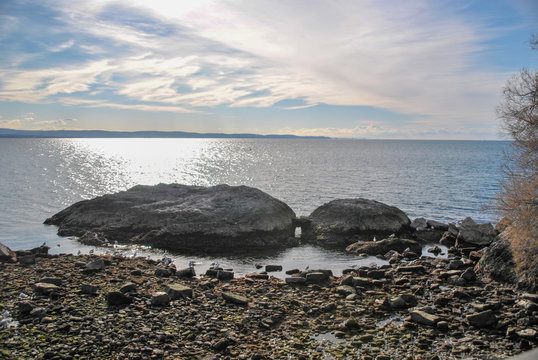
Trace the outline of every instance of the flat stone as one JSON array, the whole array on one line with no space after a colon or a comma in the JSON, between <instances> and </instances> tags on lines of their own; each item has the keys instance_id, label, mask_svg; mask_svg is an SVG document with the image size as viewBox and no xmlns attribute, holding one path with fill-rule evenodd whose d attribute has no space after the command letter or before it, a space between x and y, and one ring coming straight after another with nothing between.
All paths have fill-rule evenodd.
<instances>
[{"instance_id":1,"label":"flat stone","mask_svg":"<svg viewBox=\"0 0 538 360\"><path fill-rule=\"evenodd\" d=\"M248 278L260 280L267 280L269 279L269 275L268 274L260 273L251 273L244 275Z\"/></svg>"},{"instance_id":2,"label":"flat stone","mask_svg":"<svg viewBox=\"0 0 538 360\"><path fill-rule=\"evenodd\" d=\"M352 280L353 287L354 286L366 287L372 285L372 283L371 279L363 277L353 277Z\"/></svg>"},{"instance_id":3,"label":"flat stone","mask_svg":"<svg viewBox=\"0 0 538 360\"><path fill-rule=\"evenodd\" d=\"M321 283L327 280L328 278L325 273L321 272L312 272L306 274L306 280L307 282L316 284Z\"/></svg>"},{"instance_id":4,"label":"flat stone","mask_svg":"<svg viewBox=\"0 0 538 360\"><path fill-rule=\"evenodd\" d=\"M491 326L497 322L497 318L493 312L492 310L487 310L482 312L474 314L468 315L466 318L470 325L472 325L480 328L485 327Z\"/></svg>"},{"instance_id":5,"label":"flat stone","mask_svg":"<svg viewBox=\"0 0 538 360\"><path fill-rule=\"evenodd\" d=\"M93 295L97 294L98 289L100 289L96 286L91 284L83 284L81 287L81 292L85 294Z\"/></svg>"},{"instance_id":6,"label":"flat stone","mask_svg":"<svg viewBox=\"0 0 538 360\"><path fill-rule=\"evenodd\" d=\"M305 284L307 280L303 277L286 277L285 280L286 283L292 285L298 285Z\"/></svg>"},{"instance_id":7,"label":"flat stone","mask_svg":"<svg viewBox=\"0 0 538 360\"><path fill-rule=\"evenodd\" d=\"M355 294L356 293L356 289L354 287L347 285L341 285L336 288L336 292L341 295L347 296L351 294Z\"/></svg>"},{"instance_id":8,"label":"flat stone","mask_svg":"<svg viewBox=\"0 0 538 360\"><path fill-rule=\"evenodd\" d=\"M39 280L39 283L46 283L53 284L57 286L61 286L62 284L62 280L61 278L53 277L46 277Z\"/></svg>"},{"instance_id":9,"label":"flat stone","mask_svg":"<svg viewBox=\"0 0 538 360\"><path fill-rule=\"evenodd\" d=\"M154 273L155 276L160 277L170 277L172 273L172 272L170 269L166 268L157 268Z\"/></svg>"},{"instance_id":10,"label":"flat stone","mask_svg":"<svg viewBox=\"0 0 538 360\"><path fill-rule=\"evenodd\" d=\"M265 271L268 272L273 272L282 271L282 269L283 269L281 265L266 265L265 267Z\"/></svg>"},{"instance_id":11,"label":"flat stone","mask_svg":"<svg viewBox=\"0 0 538 360\"><path fill-rule=\"evenodd\" d=\"M94 261L85 265L86 268L92 270L101 270L105 268L105 264L103 260L104 259L98 259Z\"/></svg>"},{"instance_id":12,"label":"flat stone","mask_svg":"<svg viewBox=\"0 0 538 360\"><path fill-rule=\"evenodd\" d=\"M132 302L132 298L118 291L114 291L107 293L106 297L107 303L110 306L117 306L130 304Z\"/></svg>"},{"instance_id":13,"label":"flat stone","mask_svg":"<svg viewBox=\"0 0 538 360\"><path fill-rule=\"evenodd\" d=\"M229 302L241 305L247 305L248 303L248 298L244 296L230 292L223 292L222 295L223 299Z\"/></svg>"},{"instance_id":14,"label":"flat stone","mask_svg":"<svg viewBox=\"0 0 538 360\"><path fill-rule=\"evenodd\" d=\"M430 314L424 311L418 310L411 310L410 313L412 320L417 323L430 326L435 326L437 322L438 322L442 319L434 314Z\"/></svg>"},{"instance_id":15,"label":"flat stone","mask_svg":"<svg viewBox=\"0 0 538 360\"><path fill-rule=\"evenodd\" d=\"M49 283L36 283L34 286L34 291L39 294L46 295L47 295L53 292L54 291L59 290L59 287L53 284Z\"/></svg>"},{"instance_id":16,"label":"flat stone","mask_svg":"<svg viewBox=\"0 0 538 360\"><path fill-rule=\"evenodd\" d=\"M5 245L1 243L0 244L0 261L3 262L12 262L12 263L17 261L17 256L15 252Z\"/></svg>"},{"instance_id":17,"label":"flat stone","mask_svg":"<svg viewBox=\"0 0 538 360\"><path fill-rule=\"evenodd\" d=\"M120 292L124 293L135 292L137 287L137 285L133 283L127 283L120 288Z\"/></svg>"},{"instance_id":18,"label":"flat stone","mask_svg":"<svg viewBox=\"0 0 538 360\"><path fill-rule=\"evenodd\" d=\"M22 265L31 265L35 264L36 260L35 259L35 255L31 254L33 255L29 255L18 257L18 262Z\"/></svg>"},{"instance_id":19,"label":"flat stone","mask_svg":"<svg viewBox=\"0 0 538 360\"><path fill-rule=\"evenodd\" d=\"M532 340L536 339L538 334L537 331L531 328L527 328L522 330L516 331L516 335L520 337Z\"/></svg>"},{"instance_id":20,"label":"flat stone","mask_svg":"<svg viewBox=\"0 0 538 360\"><path fill-rule=\"evenodd\" d=\"M182 298L192 298L193 296L193 289L187 286L180 284L169 284L166 288L166 292L170 297L172 300L176 300Z\"/></svg>"},{"instance_id":21,"label":"flat stone","mask_svg":"<svg viewBox=\"0 0 538 360\"><path fill-rule=\"evenodd\" d=\"M217 279L222 280L230 280L234 278L234 272L232 271L219 270L218 272L217 270Z\"/></svg>"},{"instance_id":22,"label":"flat stone","mask_svg":"<svg viewBox=\"0 0 538 360\"><path fill-rule=\"evenodd\" d=\"M151 295L151 305L156 306L165 306L169 305L170 301L170 296L165 292L159 291L161 292L156 292Z\"/></svg>"}]
</instances>

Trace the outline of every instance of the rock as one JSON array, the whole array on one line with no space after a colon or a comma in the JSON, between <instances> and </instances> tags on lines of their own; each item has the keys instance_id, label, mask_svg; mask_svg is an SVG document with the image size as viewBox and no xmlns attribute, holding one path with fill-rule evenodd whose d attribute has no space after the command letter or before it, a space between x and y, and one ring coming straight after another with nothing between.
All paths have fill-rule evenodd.
<instances>
[{"instance_id":1,"label":"rock","mask_svg":"<svg viewBox=\"0 0 538 360\"><path fill-rule=\"evenodd\" d=\"M131 303L132 302L132 298L118 291L113 291L106 294L106 299L108 306L116 306L127 305Z\"/></svg>"},{"instance_id":2,"label":"rock","mask_svg":"<svg viewBox=\"0 0 538 360\"><path fill-rule=\"evenodd\" d=\"M307 280L303 277L286 277L285 280L286 283L292 285L298 285L305 284Z\"/></svg>"},{"instance_id":3,"label":"rock","mask_svg":"<svg viewBox=\"0 0 538 360\"><path fill-rule=\"evenodd\" d=\"M436 326L439 331L446 332L449 330L449 323L446 321L439 321Z\"/></svg>"},{"instance_id":4,"label":"rock","mask_svg":"<svg viewBox=\"0 0 538 360\"><path fill-rule=\"evenodd\" d=\"M444 232L445 231L433 229L428 227L429 228L427 228L423 230L416 230L413 235L417 240L422 242L425 243L438 243L443 236Z\"/></svg>"},{"instance_id":5,"label":"rock","mask_svg":"<svg viewBox=\"0 0 538 360\"><path fill-rule=\"evenodd\" d=\"M223 299L229 302L240 305L246 305L248 304L248 300L249 299L244 296L230 292L223 292L222 295Z\"/></svg>"},{"instance_id":6,"label":"rock","mask_svg":"<svg viewBox=\"0 0 538 360\"><path fill-rule=\"evenodd\" d=\"M217 339L213 341L211 345L214 350L220 352L225 350L230 344L230 343L229 339L225 338L220 338L222 339Z\"/></svg>"},{"instance_id":7,"label":"rock","mask_svg":"<svg viewBox=\"0 0 538 360\"><path fill-rule=\"evenodd\" d=\"M353 285L353 277L350 275L346 275L345 277L344 275L340 281L339 285Z\"/></svg>"},{"instance_id":8,"label":"rock","mask_svg":"<svg viewBox=\"0 0 538 360\"><path fill-rule=\"evenodd\" d=\"M437 316L420 310L411 310L410 313L412 320L417 323L425 325L434 326L442 319Z\"/></svg>"},{"instance_id":9,"label":"rock","mask_svg":"<svg viewBox=\"0 0 538 360\"><path fill-rule=\"evenodd\" d=\"M31 317L42 318L46 315L48 310L44 307L36 307L32 309L29 314Z\"/></svg>"},{"instance_id":10,"label":"rock","mask_svg":"<svg viewBox=\"0 0 538 360\"><path fill-rule=\"evenodd\" d=\"M353 294L357 293L356 292L355 288L351 287L353 286L345 285L341 285L336 288L336 292L341 295L346 296Z\"/></svg>"},{"instance_id":11,"label":"rock","mask_svg":"<svg viewBox=\"0 0 538 360\"><path fill-rule=\"evenodd\" d=\"M301 272L299 269L290 269L292 270L288 270L285 272L288 276L289 275L297 274Z\"/></svg>"},{"instance_id":12,"label":"rock","mask_svg":"<svg viewBox=\"0 0 538 360\"><path fill-rule=\"evenodd\" d=\"M527 328L522 330L516 331L516 335L520 337L525 338L531 340L535 340L538 336L538 332L535 330L531 328Z\"/></svg>"},{"instance_id":13,"label":"rock","mask_svg":"<svg viewBox=\"0 0 538 360\"><path fill-rule=\"evenodd\" d=\"M372 282L372 280L368 278L360 277L353 277L352 282L353 280L353 286L366 287L371 286Z\"/></svg>"},{"instance_id":14,"label":"rock","mask_svg":"<svg viewBox=\"0 0 538 360\"><path fill-rule=\"evenodd\" d=\"M385 270L369 270L366 275L368 278L377 279L381 279L385 277Z\"/></svg>"},{"instance_id":15,"label":"rock","mask_svg":"<svg viewBox=\"0 0 538 360\"><path fill-rule=\"evenodd\" d=\"M36 306L33 302L29 301L21 301L17 303L17 304L19 312L23 315L27 315L31 313L31 312Z\"/></svg>"},{"instance_id":16,"label":"rock","mask_svg":"<svg viewBox=\"0 0 538 360\"><path fill-rule=\"evenodd\" d=\"M448 231L447 231L445 232L444 232L440 240L439 241L440 244L446 246L446 247L450 247L455 246L457 238L457 235L455 235Z\"/></svg>"},{"instance_id":17,"label":"rock","mask_svg":"<svg viewBox=\"0 0 538 360\"><path fill-rule=\"evenodd\" d=\"M427 220L427 225L428 227L436 230L447 231L448 231L450 225L433 220Z\"/></svg>"},{"instance_id":18,"label":"rock","mask_svg":"<svg viewBox=\"0 0 538 360\"><path fill-rule=\"evenodd\" d=\"M34 291L39 294L46 295L48 295L55 291L59 290L59 287L53 284L49 283L36 283L34 286Z\"/></svg>"},{"instance_id":19,"label":"rock","mask_svg":"<svg viewBox=\"0 0 538 360\"><path fill-rule=\"evenodd\" d=\"M92 295L96 295L99 288L96 286L91 284L82 284L81 288L81 292L85 294Z\"/></svg>"},{"instance_id":20,"label":"rock","mask_svg":"<svg viewBox=\"0 0 538 360\"><path fill-rule=\"evenodd\" d=\"M18 262L22 265L32 265L36 263L35 256L34 254L30 255L22 256L18 257Z\"/></svg>"},{"instance_id":21,"label":"rock","mask_svg":"<svg viewBox=\"0 0 538 360\"><path fill-rule=\"evenodd\" d=\"M440 254L442 251L442 249L440 247L436 246L432 248L428 248L427 251L428 252L433 254L436 255Z\"/></svg>"},{"instance_id":22,"label":"rock","mask_svg":"<svg viewBox=\"0 0 538 360\"><path fill-rule=\"evenodd\" d=\"M289 206L261 191L250 187L221 185L210 187L190 186L175 184L161 184L153 186L136 186L126 191L76 203L49 218L44 223L59 226L58 234L62 236L81 236L87 231L100 232L110 240L126 243L137 243L175 250L190 250L221 251L227 249L245 249L275 247L294 245L299 241L294 236L295 229L292 223L296 216Z\"/></svg>"},{"instance_id":23,"label":"rock","mask_svg":"<svg viewBox=\"0 0 538 360\"><path fill-rule=\"evenodd\" d=\"M497 319L492 310L487 310L482 312L474 314L468 315L466 318L470 325L472 325L480 328L485 327L491 326L497 322Z\"/></svg>"},{"instance_id":24,"label":"rock","mask_svg":"<svg viewBox=\"0 0 538 360\"><path fill-rule=\"evenodd\" d=\"M332 201L323 205L315 210L309 217L312 222L312 236L311 241L319 243L322 245L334 245L341 246L350 244L359 240L366 241L371 240L374 236L380 239L388 236L392 234L399 234L408 232L410 221L406 214L397 208L376 201L358 198L360 199L341 199Z\"/></svg>"},{"instance_id":25,"label":"rock","mask_svg":"<svg viewBox=\"0 0 538 360\"><path fill-rule=\"evenodd\" d=\"M325 273L321 272L311 272L306 274L306 280L307 282L316 284L321 283L327 280L328 280L328 276Z\"/></svg>"},{"instance_id":26,"label":"rock","mask_svg":"<svg viewBox=\"0 0 538 360\"><path fill-rule=\"evenodd\" d=\"M418 231L424 230L428 228L427 221L425 218L419 217L421 218L415 218L410 224L410 226L413 230Z\"/></svg>"},{"instance_id":27,"label":"rock","mask_svg":"<svg viewBox=\"0 0 538 360\"><path fill-rule=\"evenodd\" d=\"M61 286L62 284L62 280L61 278L53 277L46 277L39 280L39 283L46 283L53 284L57 286Z\"/></svg>"},{"instance_id":28,"label":"rock","mask_svg":"<svg viewBox=\"0 0 538 360\"><path fill-rule=\"evenodd\" d=\"M379 241L357 242L350 245L346 248L347 252L356 254L365 253L369 255L383 255L392 250L402 253L409 248L413 252L420 254L422 250L421 245L417 242L413 240L406 239L400 238L390 238Z\"/></svg>"},{"instance_id":29,"label":"rock","mask_svg":"<svg viewBox=\"0 0 538 360\"><path fill-rule=\"evenodd\" d=\"M85 268L87 269L94 270L101 270L105 268L105 264L103 259L98 259L90 263L86 264Z\"/></svg>"},{"instance_id":30,"label":"rock","mask_svg":"<svg viewBox=\"0 0 538 360\"><path fill-rule=\"evenodd\" d=\"M489 276L496 280L507 282L513 284L517 283L518 277L516 271L516 267L511 248L507 240L503 239L501 238L496 241L487 247L477 265L478 272Z\"/></svg>"},{"instance_id":31,"label":"rock","mask_svg":"<svg viewBox=\"0 0 538 360\"><path fill-rule=\"evenodd\" d=\"M265 273L250 273L245 275L248 278L260 280L267 280L269 279L269 275Z\"/></svg>"},{"instance_id":32,"label":"rock","mask_svg":"<svg viewBox=\"0 0 538 360\"><path fill-rule=\"evenodd\" d=\"M463 261L457 259L455 260L451 260L448 265L448 269L452 270L456 270L462 268L464 265Z\"/></svg>"},{"instance_id":33,"label":"rock","mask_svg":"<svg viewBox=\"0 0 538 360\"><path fill-rule=\"evenodd\" d=\"M132 283L127 283L120 288L120 292L125 293L136 292L136 288L137 288L136 284Z\"/></svg>"},{"instance_id":34,"label":"rock","mask_svg":"<svg viewBox=\"0 0 538 360\"><path fill-rule=\"evenodd\" d=\"M17 256L15 252L5 245L1 243L0 244L0 262L9 262L13 263L17 262Z\"/></svg>"},{"instance_id":35,"label":"rock","mask_svg":"<svg viewBox=\"0 0 538 360\"><path fill-rule=\"evenodd\" d=\"M463 241L464 243L481 246L486 246L490 244L497 238L497 234L492 225L488 223L489 224L477 224L471 219L472 223L468 221L464 223L460 226L459 232L457 238L457 242Z\"/></svg>"},{"instance_id":36,"label":"rock","mask_svg":"<svg viewBox=\"0 0 538 360\"><path fill-rule=\"evenodd\" d=\"M467 268L461 275L462 278L469 282L472 282L476 280L476 274L473 268Z\"/></svg>"},{"instance_id":37,"label":"rock","mask_svg":"<svg viewBox=\"0 0 538 360\"><path fill-rule=\"evenodd\" d=\"M282 266L280 265L266 265L265 267L265 271L268 272L273 272L282 271Z\"/></svg>"},{"instance_id":38,"label":"rock","mask_svg":"<svg viewBox=\"0 0 538 360\"><path fill-rule=\"evenodd\" d=\"M192 298L193 296L193 289L187 286L180 284L169 284L166 288L166 292L170 297L173 300L175 300L183 298Z\"/></svg>"},{"instance_id":39,"label":"rock","mask_svg":"<svg viewBox=\"0 0 538 360\"><path fill-rule=\"evenodd\" d=\"M349 329L356 329L360 328L360 326L356 319L352 318L348 318L350 319L346 319L344 323L344 326Z\"/></svg>"},{"instance_id":40,"label":"rock","mask_svg":"<svg viewBox=\"0 0 538 360\"><path fill-rule=\"evenodd\" d=\"M232 271L219 270L218 272L217 270L217 279L222 280L230 280L234 278L234 272Z\"/></svg>"},{"instance_id":41,"label":"rock","mask_svg":"<svg viewBox=\"0 0 538 360\"><path fill-rule=\"evenodd\" d=\"M151 295L151 305L156 306L165 306L169 305L170 301L170 296L165 292L159 291L161 292L156 292Z\"/></svg>"},{"instance_id":42,"label":"rock","mask_svg":"<svg viewBox=\"0 0 538 360\"><path fill-rule=\"evenodd\" d=\"M196 273L194 267L187 267L189 268L178 269L174 274L176 277L185 278L191 278L196 276Z\"/></svg>"},{"instance_id":43,"label":"rock","mask_svg":"<svg viewBox=\"0 0 538 360\"><path fill-rule=\"evenodd\" d=\"M160 277L170 277L172 273L172 272L170 269L166 268L157 268L154 273L155 276Z\"/></svg>"}]
</instances>

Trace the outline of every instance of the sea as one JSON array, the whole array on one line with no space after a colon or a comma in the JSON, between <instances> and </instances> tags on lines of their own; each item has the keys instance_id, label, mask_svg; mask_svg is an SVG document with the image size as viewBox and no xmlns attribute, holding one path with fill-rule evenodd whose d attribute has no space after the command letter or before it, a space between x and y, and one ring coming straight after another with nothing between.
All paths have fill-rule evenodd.
<instances>
[{"instance_id":1,"label":"sea","mask_svg":"<svg viewBox=\"0 0 538 360\"><path fill-rule=\"evenodd\" d=\"M256 187L288 204L298 216L308 215L319 206L334 199L363 197L401 208L410 218L423 217L444 222L456 222L468 216L481 223L498 221L491 203L502 179L501 165L510 143L503 141L450 141L306 139L159 139L152 138L84 139L30 139L2 138L0 142L0 242L15 250L32 248L45 243L51 247L50 253L110 253L112 249L91 247L79 244L76 239L57 237L57 227L43 225L44 220L74 202L124 190L138 184L176 183L206 186L224 184ZM345 267L386 264L382 259L348 254L340 250L331 250L305 244L291 249L252 253L248 252L206 256L200 255L165 253L160 249L121 248L123 256L143 256L155 259L169 258L180 268L194 260L198 273L203 273L214 261L240 275L256 271L256 265L281 264L285 270L295 268L330 268L338 276ZM284 273L273 274L282 277Z\"/></svg>"}]
</instances>

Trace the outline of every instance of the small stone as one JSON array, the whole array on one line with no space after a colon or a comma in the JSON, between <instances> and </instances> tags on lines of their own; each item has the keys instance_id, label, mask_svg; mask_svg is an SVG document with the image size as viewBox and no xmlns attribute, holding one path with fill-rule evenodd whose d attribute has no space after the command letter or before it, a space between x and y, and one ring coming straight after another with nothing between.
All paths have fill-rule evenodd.
<instances>
[{"instance_id":1,"label":"small stone","mask_svg":"<svg viewBox=\"0 0 538 360\"><path fill-rule=\"evenodd\" d=\"M54 291L58 290L60 288L59 287L53 284L47 283L38 283L34 285L34 291L39 294L46 295L48 295Z\"/></svg>"},{"instance_id":2,"label":"small stone","mask_svg":"<svg viewBox=\"0 0 538 360\"><path fill-rule=\"evenodd\" d=\"M265 267L265 271L268 272L273 272L282 271L282 269L283 269L281 265L266 265Z\"/></svg>"},{"instance_id":3,"label":"small stone","mask_svg":"<svg viewBox=\"0 0 538 360\"><path fill-rule=\"evenodd\" d=\"M94 285L90 284L83 284L81 287L81 292L85 294L94 295L97 293L98 289L98 287Z\"/></svg>"},{"instance_id":4,"label":"small stone","mask_svg":"<svg viewBox=\"0 0 538 360\"><path fill-rule=\"evenodd\" d=\"M439 321L437 324L437 329L440 331L445 332L449 330L449 323L446 321Z\"/></svg>"},{"instance_id":5,"label":"small stone","mask_svg":"<svg viewBox=\"0 0 538 360\"><path fill-rule=\"evenodd\" d=\"M35 308L35 304L30 301L22 301L17 304L18 306L19 312L24 315L29 314L30 314L33 309Z\"/></svg>"},{"instance_id":6,"label":"small stone","mask_svg":"<svg viewBox=\"0 0 538 360\"><path fill-rule=\"evenodd\" d=\"M151 299L151 305L156 306L165 306L169 305L170 301L170 296L165 292L159 291L161 292L156 292L152 294Z\"/></svg>"},{"instance_id":7,"label":"small stone","mask_svg":"<svg viewBox=\"0 0 538 360\"><path fill-rule=\"evenodd\" d=\"M406 308L406 303L404 299L400 296L399 296L389 300L389 304L391 308L396 309Z\"/></svg>"},{"instance_id":8,"label":"small stone","mask_svg":"<svg viewBox=\"0 0 538 360\"><path fill-rule=\"evenodd\" d=\"M464 265L463 261L459 260L452 260L449 262L448 269L451 270L456 270L462 268Z\"/></svg>"},{"instance_id":9,"label":"small stone","mask_svg":"<svg viewBox=\"0 0 538 360\"><path fill-rule=\"evenodd\" d=\"M222 280L230 280L234 278L234 272L230 271L221 270L217 271L217 279Z\"/></svg>"},{"instance_id":10,"label":"small stone","mask_svg":"<svg viewBox=\"0 0 538 360\"><path fill-rule=\"evenodd\" d=\"M353 286L345 285L341 285L336 288L336 292L341 295L346 296L350 295L351 294L355 294L356 292L355 288L351 287Z\"/></svg>"},{"instance_id":11,"label":"small stone","mask_svg":"<svg viewBox=\"0 0 538 360\"><path fill-rule=\"evenodd\" d=\"M136 284L132 283L127 283L120 288L120 292L124 293L135 292L137 287Z\"/></svg>"},{"instance_id":12,"label":"small stone","mask_svg":"<svg viewBox=\"0 0 538 360\"><path fill-rule=\"evenodd\" d=\"M176 300L182 298L192 298L193 296L193 289L187 286L180 284L169 284L165 290L172 300Z\"/></svg>"},{"instance_id":13,"label":"small stone","mask_svg":"<svg viewBox=\"0 0 538 360\"><path fill-rule=\"evenodd\" d=\"M385 277L385 271L383 270L371 270L367 272L367 276L368 278L377 279L381 279Z\"/></svg>"},{"instance_id":14,"label":"small stone","mask_svg":"<svg viewBox=\"0 0 538 360\"><path fill-rule=\"evenodd\" d=\"M414 310L410 312L411 316L411 318L414 322L425 325L434 326L441 320L438 316L419 310Z\"/></svg>"},{"instance_id":15,"label":"small stone","mask_svg":"<svg viewBox=\"0 0 538 360\"><path fill-rule=\"evenodd\" d=\"M292 270L288 270L285 272L287 275L291 275L300 273L300 270L298 269L290 269Z\"/></svg>"},{"instance_id":16,"label":"small stone","mask_svg":"<svg viewBox=\"0 0 538 360\"><path fill-rule=\"evenodd\" d=\"M224 292L223 291L222 296L227 302L229 302L241 305L247 305L248 303L248 299L244 296L230 292Z\"/></svg>"},{"instance_id":17,"label":"small stone","mask_svg":"<svg viewBox=\"0 0 538 360\"><path fill-rule=\"evenodd\" d=\"M85 265L86 269L95 270L101 270L105 268L105 264L103 260L104 259L98 259L94 261Z\"/></svg>"},{"instance_id":18,"label":"small stone","mask_svg":"<svg viewBox=\"0 0 538 360\"><path fill-rule=\"evenodd\" d=\"M342 278L340 282L340 285L353 285L353 277L351 275L347 275L343 277Z\"/></svg>"},{"instance_id":19,"label":"small stone","mask_svg":"<svg viewBox=\"0 0 538 360\"><path fill-rule=\"evenodd\" d=\"M370 286L372 284L371 279L366 278L362 277L353 277L353 286L366 287Z\"/></svg>"},{"instance_id":20,"label":"small stone","mask_svg":"<svg viewBox=\"0 0 538 360\"><path fill-rule=\"evenodd\" d=\"M30 265L35 264L36 260L35 259L35 255L25 255L27 256L22 256L18 258L19 263L22 265Z\"/></svg>"},{"instance_id":21,"label":"small stone","mask_svg":"<svg viewBox=\"0 0 538 360\"><path fill-rule=\"evenodd\" d=\"M316 284L321 283L327 280L328 278L326 274L322 272L313 272L311 273L307 273L306 276L306 280L307 282Z\"/></svg>"},{"instance_id":22,"label":"small stone","mask_svg":"<svg viewBox=\"0 0 538 360\"><path fill-rule=\"evenodd\" d=\"M284 279L286 283L292 285L298 285L305 284L307 280L303 277L288 277Z\"/></svg>"},{"instance_id":23,"label":"small stone","mask_svg":"<svg viewBox=\"0 0 538 360\"><path fill-rule=\"evenodd\" d=\"M476 280L476 274L473 268L467 268L461 276L464 279L469 282L472 282Z\"/></svg>"},{"instance_id":24,"label":"small stone","mask_svg":"<svg viewBox=\"0 0 538 360\"><path fill-rule=\"evenodd\" d=\"M155 276L160 277L167 277L171 276L172 272L171 273L170 269L164 268L157 268L154 273Z\"/></svg>"},{"instance_id":25,"label":"small stone","mask_svg":"<svg viewBox=\"0 0 538 360\"><path fill-rule=\"evenodd\" d=\"M348 318L344 323L344 326L349 329L356 329L360 327L360 326L356 319L352 318Z\"/></svg>"},{"instance_id":26,"label":"small stone","mask_svg":"<svg viewBox=\"0 0 538 360\"><path fill-rule=\"evenodd\" d=\"M41 283L46 283L53 284L57 286L61 286L62 284L62 279L60 278L54 277L45 277L47 278L43 278L38 282Z\"/></svg>"},{"instance_id":27,"label":"small stone","mask_svg":"<svg viewBox=\"0 0 538 360\"><path fill-rule=\"evenodd\" d=\"M126 305L131 303L133 299L129 297L122 293L118 291L113 291L106 294L107 305L112 306Z\"/></svg>"},{"instance_id":28,"label":"small stone","mask_svg":"<svg viewBox=\"0 0 538 360\"><path fill-rule=\"evenodd\" d=\"M221 338L223 339L218 339L213 342L211 346L216 351L220 351L218 352L225 350L230 344L230 343L229 339L225 338Z\"/></svg>"},{"instance_id":29,"label":"small stone","mask_svg":"<svg viewBox=\"0 0 538 360\"><path fill-rule=\"evenodd\" d=\"M523 338L531 340L533 340L537 338L537 331L531 328L527 328L522 330L516 331L516 335Z\"/></svg>"},{"instance_id":30,"label":"small stone","mask_svg":"<svg viewBox=\"0 0 538 360\"><path fill-rule=\"evenodd\" d=\"M492 310L487 310L482 312L474 314L468 315L466 318L470 325L472 325L480 328L485 327L491 326L497 322L497 319Z\"/></svg>"},{"instance_id":31,"label":"small stone","mask_svg":"<svg viewBox=\"0 0 538 360\"><path fill-rule=\"evenodd\" d=\"M35 307L30 311L29 315L33 317L41 318L45 316L47 312L47 309L43 307Z\"/></svg>"}]
</instances>

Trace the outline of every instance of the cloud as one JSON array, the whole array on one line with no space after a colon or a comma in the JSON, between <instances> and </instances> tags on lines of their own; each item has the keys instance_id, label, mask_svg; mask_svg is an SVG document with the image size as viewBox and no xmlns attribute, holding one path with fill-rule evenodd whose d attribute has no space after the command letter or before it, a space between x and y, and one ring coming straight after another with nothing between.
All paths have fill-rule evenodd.
<instances>
[{"instance_id":1,"label":"cloud","mask_svg":"<svg viewBox=\"0 0 538 360\"><path fill-rule=\"evenodd\" d=\"M20 119L14 119L10 120L6 119L1 119L0 117L0 127L5 128L10 128L15 129L20 128L22 124Z\"/></svg>"},{"instance_id":2,"label":"cloud","mask_svg":"<svg viewBox=\"0 0 538 360\"><path fill-rule=\"evenodd\" d=\"M423 1L403 4L399 1L337 1L333 2L291 1L151 1L134 0L129 2L60 0L49 4L59 13L63 26L50 32L66 31L66 37L47 49L53 53L68 49L80 51L83 55L66 64L26 69L16 66L0 72L0 100L34 103L60 102L67 105L182 113L197 113L219 106L234 108L267 108L287 99L303 99L305 104L284 109L295 110L319 104L376 107L398 113L422 116L422 126L462 128L468 123L485 124L491 121L506 74L487 66L476 67L483 59L485 42L497 35L494 29L478 18L471 22L457 5ZM359 127L339 130L344 134L387 134L387 130ZM328 127L319 131L337 131Z\"/></svg>"},{"instance_id":3,"label":"cloud","mask_svg":"<svg viewBox=\"0 0 538 360\"><path fill-rule=\"evenodd\" d=\"M64 119L47 120L39 121L34 121L33 124L36 125L40 125L55 126L53 127L60 126L65 126L73 123L79 121L75 118L68 118Z\"/></svg>"}]
</instances>

